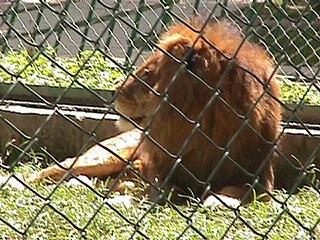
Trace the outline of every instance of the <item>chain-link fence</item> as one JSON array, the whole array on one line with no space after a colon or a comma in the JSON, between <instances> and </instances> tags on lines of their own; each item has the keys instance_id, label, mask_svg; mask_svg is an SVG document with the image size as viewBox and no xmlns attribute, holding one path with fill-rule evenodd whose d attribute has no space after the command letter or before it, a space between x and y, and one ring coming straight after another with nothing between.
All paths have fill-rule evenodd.
<instances>
[{"instance_id":1,"label":"chain-link fence","mask_svg":"<svg viewBox=\"0 0 320 240\"><path fill-rule=\"evenodd\" d=\"M77 1L0 1L1 60L0 67L1 116L0 209L0 239L268 239L320 239L320 203L319 199L320 135L320 6L319 0L302 0L246 1L242 0L200 1L126 1L88 0ZM117 135L120 131L117 125L136 129Z\"/></svg>"}]
</instances>

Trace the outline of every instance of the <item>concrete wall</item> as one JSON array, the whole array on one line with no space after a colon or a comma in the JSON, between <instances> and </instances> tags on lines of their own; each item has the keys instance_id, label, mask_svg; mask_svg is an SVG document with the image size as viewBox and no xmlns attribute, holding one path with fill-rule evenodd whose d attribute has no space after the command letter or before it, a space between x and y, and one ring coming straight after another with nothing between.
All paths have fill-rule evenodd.
<instances>
[{"instance_id":1,"label":"concrete wall","mask_svg":"<svg viewBox=\"0 0 320 240\"><path fill-rule=\"evenodd\" d=\"M9 107L1 106L1 115L0 127L1 131L0 138L0 146L3 153L6 148L7 143L14 140L14 145L19 146L27 140L26 136L32 139L37 136L38 140L33 146L34 150L41 152L40 147L44 148L57 159L63 159L67 157L75 156L85 144L92 145L94 141L92 133L94 134L97 141L110 137L118 132L114 122L119 118L116 115L109 114L104 117L104 114L99 114L79 112L75 113L66 111L59 112L64 115L61 115L51 110L26 108L17 106L15 107ZM39 135L35 135L38 131Z\"/></svg>"},{"instance_id":2,"label":"concrete wall","mask_svg":"<svg viewBox=\"0 0 320 240\"><path fill-rule=\"evenodd\" d=\"M5 149L6 144L14 139L16 145L23 143L26 139L23 134L32 138L36 132L39 132L38 138L38 142L34 145L35 149L42 147L46 148L52 155L58 159L63 159L67 157L75 156L85 144L93 145L94 141L90 140L92 135L89 133L94 133L97 141L107 138L119 132L115 125L118 116L111 114L105 115L102 113L94 113L74 111L61 111L58 113L51 110L32 108L17 106L0 106L1 119L0 126L1 131L0 140L1 149ZM320 143L320 125L310 125L309 132L299 126L295 126L286 129L282 142L281 151L290 159L292 159L292 154L299 158L303 161L307 161L309 156L318 148L317 153L319 158L320 151L319 147ZM7 123L10 122L14 127L11 126Z\"/></svg>"}]
</instances>

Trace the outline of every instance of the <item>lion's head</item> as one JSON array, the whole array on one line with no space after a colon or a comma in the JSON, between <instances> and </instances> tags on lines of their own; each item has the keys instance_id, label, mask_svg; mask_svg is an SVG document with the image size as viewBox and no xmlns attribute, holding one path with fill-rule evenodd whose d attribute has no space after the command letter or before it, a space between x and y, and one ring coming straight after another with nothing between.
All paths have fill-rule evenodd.
<instances>
[{"instance_id":1,"label":"lion's head","mask_svg":"<svg viewBox=\"0 0 320 240\"><path fill-rule=\"evenodd\" d=\"M184 83L190 76L186 67L182 66L184 59L186 64L191 64L188 59L188 54L193 57L195 53L191 49L193 43L191 39L186 38L179 34L175 34L162 40L159 45L159 49L153 56L149 57L145 63L130 77L120 90L120 94L116 102L116 109L141 126L145 126L148 122L162 102L167 100L174 104L182 105L176 101L188 102L188 100L193 101L192 97L188 91L193 91L192 82ZM132 124L122 118L119 123L119 127L123 130L132 127Z\"/></svg>"}]
</instances>

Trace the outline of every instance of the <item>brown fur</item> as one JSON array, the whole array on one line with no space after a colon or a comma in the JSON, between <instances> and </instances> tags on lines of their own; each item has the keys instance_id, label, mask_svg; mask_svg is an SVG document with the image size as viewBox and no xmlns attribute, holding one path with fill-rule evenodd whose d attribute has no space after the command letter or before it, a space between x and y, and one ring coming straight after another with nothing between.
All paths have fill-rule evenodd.
<instances>
[{"instance_id":1,"label":"brown fur","mask_svg":"<svg viewBox=\"0 0 320 240\"><path fill-rule=\"evenodd\" d=\"M150 123L149 135L145 137L140 148L140 153L144 154L144 169L143 173L149 180L170 186L175 186L185 192L191 191L197 196L202 196L204 190L208 185L200 183L209 181L211 191L224 193L226 188L226 194L235 197L242 198L247 190L246 184L252 184L254 180L249 174L255 175L257 172L259 184L255 187L258 193L273 191L274 181L273 166L271 149L278 135L280 118L280 106L271 96L279 99L280 91L277 81L272 75L274 71L273 63L265 50L253 44L246 42L238 49L243 40L237 32L228 30L230 27L227 22L209 24L205 29L204 36L198 39L198 34L183 24L178 24L171 27L161 40L159 46L164 52L159 50L144 63L135 73L136 77L129 78L120 89L120 93L116 101L116 110L135 121L139 125L147 129ZM182 64L178 62L184 59L188 62L188 69L202 80L197 79L185 68L175 77ZM200 31L203 23L199 21L192 21L192 27ZM170 172L180 156L181 162L174 172ZM203 112L208 101L219 92L212 102ZM194 49L190 56L186 56L193 45ZM120 127L124 127L125 120L120 120ZM199 122L199 129L195 130L195 122ZM165 53L175 56L175 61ZM163 101L164 94L168 97L167 101ZM235 53L234 64L231 59ZM220 92L213 91L216 86ZM244 124L246 115L248 123ZM230 193L229 189L237 189ZM193 173L194 177L187 172Z\"/></svg>"}]
</instances>

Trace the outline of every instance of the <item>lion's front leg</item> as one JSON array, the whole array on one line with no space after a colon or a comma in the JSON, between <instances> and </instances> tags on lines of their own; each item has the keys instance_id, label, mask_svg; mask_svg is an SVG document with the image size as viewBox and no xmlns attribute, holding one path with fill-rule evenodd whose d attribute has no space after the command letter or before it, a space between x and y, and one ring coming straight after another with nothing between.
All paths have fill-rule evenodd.
<instances>
[{"instance_id":1,"label":"lion's front leg","mask_svg":"<svg viewBox=\"0 0 320 240\"><path fill-rule=\"evenodd\" d=\"M125 132L103 141L99 144L93 146L83 154L77 158L69 158L65 160L58 165L54 165L40 171L40 172L25 176L26 182L31 183L47 179L58 181L68 173L72 174L74 176L84 175L90 178L94 177L103 178L117 173L123 170L127 165L126 161L130 160L139 142L140 136L140 132L137 130L130 130L132 131Z\"/></svg>"},{"instance_id":2,"label":"lion's front leg","mask_svg":"<svg viewBox=\"0 0 320 240\"><path fill-rule=\"evenodd\" d=\"M33 183L41 181L45 179L49 179L54 181L58 181L69 171L66 169L70 169L76 159L74 158L69 158L60 163L61 167L57 165L54 165L41 170L41 171L34 173L25 175L25 181L28 183Z\"/></svg>"}]
</instances>

